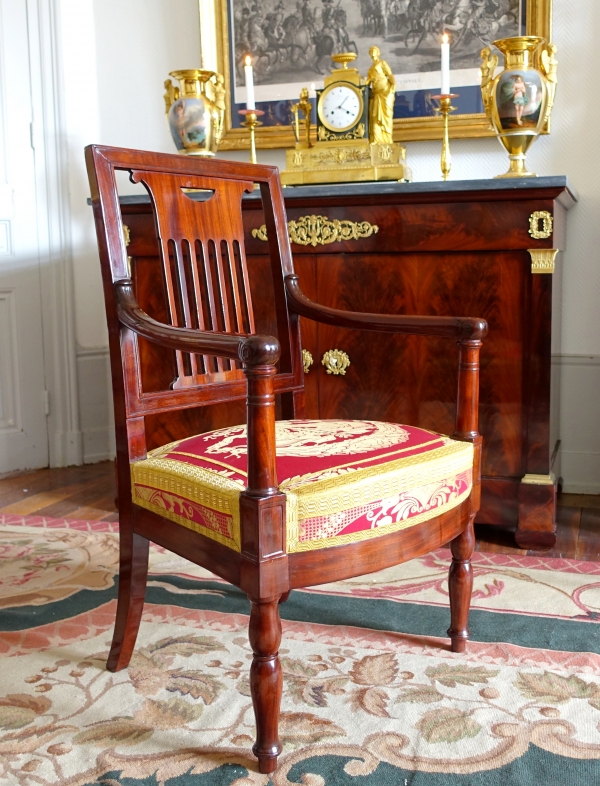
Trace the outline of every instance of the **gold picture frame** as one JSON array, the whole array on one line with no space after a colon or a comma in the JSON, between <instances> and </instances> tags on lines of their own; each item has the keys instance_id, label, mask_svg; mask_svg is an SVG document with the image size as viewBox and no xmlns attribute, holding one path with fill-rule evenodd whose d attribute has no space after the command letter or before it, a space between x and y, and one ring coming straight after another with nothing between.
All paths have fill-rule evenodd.
<instances>
[{"instance_id":1,"label":"gold picture frame","mask_svg":"<svg viewBox=\"0 0 600 786\"><path fill-rule=\"evenodd\" d=\"M232 106L230 32L230 10L233 0L199 0L201 46L202 50L202 67L217 71L224 76L227 88L226 112L223 136L219 146L219 150L234 150L248 148L248 129L235 126ZM394 140L403 142L442 139L442 118L437 115L429 116L394 119ZM540 36L550 41L552 32L552 0L521 0L526 6L525 34ZM492 137L496 135L485 114L481 112L474 114L456 114L449 118L449 133L452 138ZM263 149L290 148L295 144L291 125L264 125L256 130L256 146Z\"/></svg>"}]
</instances>

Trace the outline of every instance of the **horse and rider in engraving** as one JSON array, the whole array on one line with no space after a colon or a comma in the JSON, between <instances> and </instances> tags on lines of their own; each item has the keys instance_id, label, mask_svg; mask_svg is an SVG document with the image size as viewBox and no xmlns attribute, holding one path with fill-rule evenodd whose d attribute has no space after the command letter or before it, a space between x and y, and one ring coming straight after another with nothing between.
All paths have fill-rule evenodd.
<instances>
[{"instance_id":1,"label":"horse and rider in engraving","mask_svg":"<svg viewBox=\"0 0 600 786\"><path fill-rule=\"evenodd\" d=\"M239 76L243 77L244 56L250 55L257 73L257 80L273 71L279 63L306 65L317 73L323 73L322 69L325 59L329 60L333 53L343 51L358 51L356 43L350 39L347 30L347 15L339 0L321 0L321 7L311 7L310 0L296 0L294 8L288 13L283 0L279 0L272 9L264 12L264 4L256 2L249 6L245 4L235 16L234 23L235 42L234 47L236 68Z\"/></svg>"}]
</instances>

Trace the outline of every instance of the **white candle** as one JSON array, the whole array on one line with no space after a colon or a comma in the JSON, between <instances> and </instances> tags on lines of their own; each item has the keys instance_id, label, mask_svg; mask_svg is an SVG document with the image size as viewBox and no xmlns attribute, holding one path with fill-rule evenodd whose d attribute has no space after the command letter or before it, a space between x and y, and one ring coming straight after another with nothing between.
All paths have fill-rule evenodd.
<instances>
[{"instance_id":1,"label":"white candle","mask_svg":"<svg viewBox=\"0 0 600 786\"><path fill-rule=\"evenodd\" d=\"M310 85L309 96L309 98L316 98L316 85L313 81Z\"/></svg>"},{"instance_id":2,"label":"white candle","mask_svg":"<svg viewBox=\"0 0 600 786\"><path fill-rule=\"evenodd\" d=\"M244 73L245 71L246 101L246 106L248 110L255 110L255 98L253 76L253 69L251 63L251 58L248 54L245 58Z\"/></svg>"},{"instance_id":3,"label":"white candle","mask_svg":"<svg viewBox=\"0 0 600 786\"><path fill-rule=\"evenodd\" d=\"M448 34L444 33L441 45L441 95L450 95L450 47Z\"/></svg>"}]
</instances>

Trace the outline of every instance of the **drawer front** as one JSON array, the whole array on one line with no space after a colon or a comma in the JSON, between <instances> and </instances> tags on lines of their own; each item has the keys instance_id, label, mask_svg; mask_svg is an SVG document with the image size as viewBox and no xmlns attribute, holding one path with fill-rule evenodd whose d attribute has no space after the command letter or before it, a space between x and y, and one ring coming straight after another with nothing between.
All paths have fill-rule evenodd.
<instances>
[{"instance_id":1,"label":"drawer front","mask_svg":"<svg viewBox=\"0 0 600 786\"><path fill-rule=\"evenodd\" d=\"M296 222L291 233L293 254L314 253L315 249L322 253L371 253L416 252L508 250L526 250L532 248L562 248L561 232L553 226L550 236L536 239L530 233L530 217L535 213L543 212L554 218L555 206L561 214L563 210L550 199L523 201L476 202L400 205L337 205L313 207L298 207L288 201L287 208L288 221ZM245 210L244 222L248 252L258 254L266 252L266 242L260 229L264 224L262 212L253 205ZM543 229L543 222L539 220L539 228Z\"/></svg>"}]
</instances>

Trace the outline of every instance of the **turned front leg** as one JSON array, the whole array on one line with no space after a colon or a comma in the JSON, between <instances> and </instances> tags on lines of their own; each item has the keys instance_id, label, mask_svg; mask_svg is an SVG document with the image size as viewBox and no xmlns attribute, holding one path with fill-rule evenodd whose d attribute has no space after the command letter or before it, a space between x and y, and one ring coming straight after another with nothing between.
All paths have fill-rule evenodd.
<instances>
[{"instance_id":1,"label":"turned front leg","mask_svg":"<svg viewBox=\"0 0 600 786\"><path fill-rule=\"evenodd\" d=\"M279 598L267 602L251 600L251 611L249 627L249 640L254 655L250 672L250 686L256 722L257 737L252 751L258 759L260 772L265 774L275 771L277 764L277 758L281 751L281 746L278 735L278 724L282 691L282 671L278 656L278 651L281 639L281 623L279 615Z\"/></svg>"},{"instance_id":2,"label":"turned front leg","mask_svg":"<svg viewBox=\"0 0 600 786\"><path fill-rule=\"evenodd\" d=\"M469 637L468 617L472 591L473 577L471 558L475 544L475 539L473 523L475 518L473 513L465 530L451 542L452 560L449 572L449 592L451 616L451 625L447 632L451 639L451 651L459 653L465 651L467 641Z\"/></svg>"}]
</instances>

